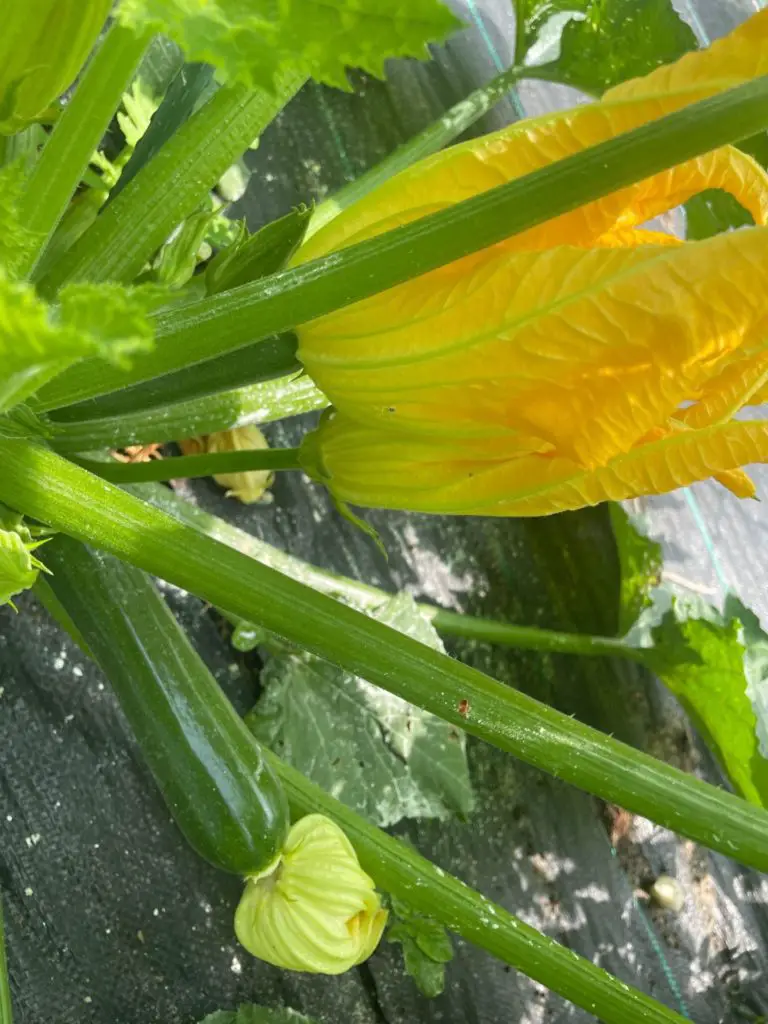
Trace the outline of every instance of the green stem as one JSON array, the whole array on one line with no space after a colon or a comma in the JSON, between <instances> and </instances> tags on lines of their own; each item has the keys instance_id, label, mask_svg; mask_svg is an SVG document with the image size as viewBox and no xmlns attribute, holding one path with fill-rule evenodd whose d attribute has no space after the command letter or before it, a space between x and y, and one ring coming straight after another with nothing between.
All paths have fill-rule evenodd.
<instances>
[{"instance_id":1,"label":"green stem","mask_svg":"<svg viewBox=\"0 0 768 1024\"><path fill-rule=\"evenodd\" d=\"M190 455L130 463L73 458L73 462L92 473L114 483L133 483L204 477L217 475L255 471L295 470L300 468L297 448L245 450Z\"/></svg>"},{"instance_id":2,"label":"green stem","mask_svg":"<svg viewBox=\"0 0 768 1024\"><path fill-rule=\"evenodd\" d=\"M46 449L26 440L0 438L0 500L21 512L119 557L326 659L486 741L609 802L616 803L755 868L768 871L768 813L595 730L328 597L189 528Z\"/></svg>"},{"instance_id":3,"label":"green stem","mask_svg":"<svg viewBox=\"0 0 768 1024\"><path fill-rule=\"evenodd\" d=\"M2 902L0 897L0 1024L12 1024L12 1012L9 977L7 963Z\"/></svg>"},{"instance_id":4,"label":"green stem","mask_svg":"<svg viewBox=\"0 0 768 1024\"><path fill-rule=\"evenodd\" d=\"M41 389L41 407L49 409L121 388L242 347L262 337L287 330L484 248L721 145L741 139L768 125L768 76L690 106L417 221L310 262L157 317L157 350L127 372L86 359L59 376Z\"/></svg>"},{"instance_id":5,"label":"green stem","mask_svg":"<svg viewBox=\"0 0 768 1024\"><path fill-rule=\"evenodd\" d=\"M199 400L236 388L266 382L292 374L302 368L296 356L297 338L291 331L202 364L197 364L119 391L105 397L66 407L58 418L64 421L92 420L104 417L110 418L153 410L175 403Z\"/></svg>"},{"instance_id":6,"label":"green stem","mask_svg":"<svg viewBox=\"0 0 768 1024\"><path fill-rule=\"evenodd\" d=\"M616 638L566 633L516 625L457 613L425 605L419 605L437 630L443 634L470 639L482 642L550 653L571 654L585 656L618 657L644 664L647 660L645 650L630 645Z\"/></svg>"},{"instance_id":7,"label":"green stem","mask_svg":"<svg viewBox=\"0 0 768 1024\"><path fill-rule=\"evenodd\" d=\"M24 270L26 274L31 274L68 205L117 108L149 41L147 36L140 36L118 25L113 25L88 66L70 101L64 108L30 176L21 204L20 214L25 225L39 236L39 244L31 255Z\"/></svg>"},{"instance_id":8,"label":"green stem","mask_svg":"<svg viewBox=\"0 0 768 1024\"><path fill-rule=\"evenodd\" d=\"M368 611L377 609L394 595L384 590L316 567L259 539L194 505L167 488L157 485L130 487L132 493L166 512L179 521L323 593ZM567 633L512 624L448 611L422 601L417 607L442 635L470 638L477 641L548 653L600 657L618 657L644 664L647 660L647 649L636 648L617 638Z\"/></svg>"},{"instance_id":9,"label":"green stem","mask_svg":"<svg viewBox=\"0 0 768 1024\"><path fill-rule=\"evenodd\" d=\"M525 16L521 5L515 5L514 15L515 21L515 36L514 59L515 64L522 65L526 55L527 51L525 40L526 31Z\"/></svg>"},{"instance_id":10,"label":"green stem","mask_svg":"<svg viewBox=\"0 0 768 1024\"><path fill-rule=\"evenodd\" d=\"M608 1024L650 1024L654 1022L683 1022L678 1014L635 989L619 981L599 967L546 937L499 905L487 899L419 854L416 850L377 828L312 783L289 765L267 752L267 757L283 786L295 817L310 813L322 813L334 819L343 829L356 849L362 866L381 889L408 902L414 909L439 921L448 929L523 972Z\"/></svg>"},{"instance_id":11,"label":"green stem","mask_svg":"<svg viewBox=\"0 0 768 1024\"><path fill-rule=\"evenodd\" d=\"M181 440L220 431L238 425L267 423L327 407L328 401L307 376L280 379L143 411L84 421L62 422L56 418L47 423L52 432L51 443L56 450L64 453L85 452L103 448L114 449L134 444L147 444Z\"/></svg>"},{"instance_id":12,"label":"green stem","mask_svg":"<svg viewBox=\"0 0 768 1024\"><path fill-rule=\"evenodd\" d=\"M41 291L48 296L71 279L97 281L111 280L129 283L139 274L146 262L168 237L179 222L195 210L224 172L268 125L300 87L304 79L293 73L284 75L273 92L253 91L239 85L220 89L202 108L189 118L104 211L90 229L80 238L40 284Z\"/></svg>"},{"instance_id":13,"label":"green stem","mask_svg":"<svg viewBox=\"0 0 768 1024\"><path fill-rule=\"evenodd\" d=\"M452 141L485 114L525 76L527 68L513 67L500 73L486 85L475 90L448 110L414 137L400 146L379 163L345 186L319 205L313 213L306 235L307 239L339 214L393 176L425 157L439 150Z\"/></svg>"},{"instance_id":14,"label":"green stem","mask_svg":"<svg viewBox=\"0 0 768 1024\"><path fill-rule=\"evenodd\" d=\"M336 820L354 844L363 865L379 887L443 923L446 927L520 970L566 998L598 1015L608 1024L678 1024L683 1019L669 1009L547 937L431 863L407 845L371 825L272 754L263 752L284 786L296 818L308 813L322 813ZM103 640L106 635L104 621L109 625L106 672L124 702L127 696L157 703L155 679L164 679L164 695L169 699L175 695L168 678L176 665L183 665L185 674L195 679L199 698L207 694L209 701L219 687L168 613L128 617L124 593L141 609L162 604L147 578L102 558L97 562L84 551L79 559L71 541L60 557L56 579L63 595L74 601L73 612L87 633ZM220 773L239 779L250 769L237 745L230 746L216 764ZM208 713L205 707L197 708L181 683L178 698L194 722ZM98 603L82 600L84 578L99 595ZM132 665L129 683L120 678L125 664ZM204 799L195 812L204 819L208 810Z\"/></svg>"}]
</instances>

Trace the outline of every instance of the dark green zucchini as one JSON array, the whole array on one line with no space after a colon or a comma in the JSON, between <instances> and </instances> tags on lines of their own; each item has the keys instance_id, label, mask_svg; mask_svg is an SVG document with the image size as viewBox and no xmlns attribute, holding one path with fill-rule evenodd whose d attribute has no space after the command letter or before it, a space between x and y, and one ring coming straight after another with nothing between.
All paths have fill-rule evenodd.
<instances>
[{"instance_id":1,"label":"dark green zucchini","mask_svg":"<svg viewBox=\"0 0 768 1024\"><path fill-rule=\"evenodd\" d=\"M287 802L281 786L263 756L263 752L193 648L149 578L143 572L61 535L46 545L46 564L53 574L47 580L69 614L110 681L151 770L177 824L194 849L217 868L242 875L258 874L272 863L282 847L289 823Z\"/></svg>"}]
</instances>

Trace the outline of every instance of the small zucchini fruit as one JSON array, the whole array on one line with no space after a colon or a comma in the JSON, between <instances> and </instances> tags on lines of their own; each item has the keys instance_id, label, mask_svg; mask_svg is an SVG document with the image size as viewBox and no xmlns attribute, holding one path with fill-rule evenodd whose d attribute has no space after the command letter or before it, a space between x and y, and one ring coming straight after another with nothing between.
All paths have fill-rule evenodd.
<instances>
[{"instance_id":1,"label":"small zucchini fruit","mask_svg":"<svg viewBox=\"0 0 768 1024\"><path fill-rule=\"evenodd\" d=\"M142 571L61 535L46 546L46 562L51 571L50 584L110 681L148 765L179 828L196 852L221 870L245 876L260 875L278 862L290 826L287 799L261 748L197 654L149 578Z\"/></svg>"}]
</instances>

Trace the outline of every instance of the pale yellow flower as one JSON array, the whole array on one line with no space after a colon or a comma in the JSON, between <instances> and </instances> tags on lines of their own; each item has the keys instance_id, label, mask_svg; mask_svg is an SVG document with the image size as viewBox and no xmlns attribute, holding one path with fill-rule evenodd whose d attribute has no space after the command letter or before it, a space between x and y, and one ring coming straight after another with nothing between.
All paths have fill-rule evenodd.
<instances>
[{"instance_id":1,"label":"pale yellow flower","mask_svg":"<svg viewBox=\"0 0 768 1024\"><path fill-rule=\"evenodd\" d=\"M276 966L298 971L333 975L342 973L367 959L379 943L387 918L373 882L360 866L355 851L343 831L325 815L313 814L301 819L291 828L279 860L263 874L249 879L235 916L235 930L240 943L253 955Z\"/></svg>"}]
</instances>

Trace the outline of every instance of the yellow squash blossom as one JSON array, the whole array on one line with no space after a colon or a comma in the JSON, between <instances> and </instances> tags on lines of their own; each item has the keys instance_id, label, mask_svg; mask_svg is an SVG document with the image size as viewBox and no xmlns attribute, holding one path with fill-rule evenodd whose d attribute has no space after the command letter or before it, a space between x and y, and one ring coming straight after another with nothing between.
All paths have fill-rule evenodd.
<instances>
[{"instance_id":1,"label":"yellow squash blossom","mask_svg":"<svg viewBox=\"0 0 768 1024\"><path fill-rule=\"evenodd\" d=\"M300 328L300 359L337 410L305 445L304 465L345 502L441 512L534 516L619 497L662 491L714 475L742 497L755 492L741 465L768 460L765 424L733 422L734 415L766 394L768 361L768 176L753 160L731 147L724 147ZM520 176L716 92L768 71L768 10L711 47L609 91L600 102L518 124L438 154L401 173L317 232L298 252L299 262L375 235ZM750 211L758 227L686 244L640 225L711 186L729 191Z\"/></svg>"},{"instance_id":2,"label":"yellow squash blossom","mask_svg":"<svg viewBox=\"0 0 768 1024\"><path fill-rule=\"evenodd\" d=\"M360 867L355 851L343 831L324 815L312 814L301 819L291 828L279 859L262 875L249 879L235 917L235 930L240 943L253 955L276 966L298 971L332 975L342 973L369 958L380 941L387 918L373 882Z\"/></svg>"}]
</instances>

